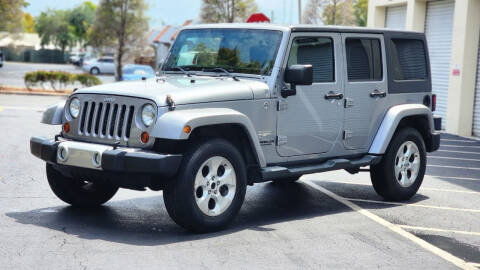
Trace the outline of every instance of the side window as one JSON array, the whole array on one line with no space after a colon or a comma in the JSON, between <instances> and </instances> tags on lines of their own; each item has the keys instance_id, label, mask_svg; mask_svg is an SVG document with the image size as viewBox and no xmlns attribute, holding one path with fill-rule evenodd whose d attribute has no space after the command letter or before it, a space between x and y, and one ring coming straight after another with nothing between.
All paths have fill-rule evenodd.
<instances>
[{"instance_id":1,"label":"side window","mask_svg":"<svg viewBox=\"0 0 480 270\"><path fill-rule=\"evenodd\" d=\"M379 39L367 38L346 38L346 53L348 76L348 81L368 81L381 80L383 76L381 50L381 44Z\"/></svg>"},{"instance_id":2,"label":"side window","mask_svg":"<svg viewBox=\"0 0 480 270\"><path fill-rule=\"evenodd\" d=\"M333 42L332 38L322 37L300 37L294 39L291 48L290 54L288 60L288 66L296 64L311 64L313 68L313 83L329 82L333 82L335 78Z\"/></svg>"},{"instance_id":3,"label":"side window","mask_svg":"<svg viewBox=\"0 0 480 270\"><path fill-rule=\"evenodd\" d=\"M427 72L426 57L424 44L422 40L408 39L391 39L392 55L392 64L393 74L394 80L424 80L428 78Z\"/></svg>"}]
</instances>

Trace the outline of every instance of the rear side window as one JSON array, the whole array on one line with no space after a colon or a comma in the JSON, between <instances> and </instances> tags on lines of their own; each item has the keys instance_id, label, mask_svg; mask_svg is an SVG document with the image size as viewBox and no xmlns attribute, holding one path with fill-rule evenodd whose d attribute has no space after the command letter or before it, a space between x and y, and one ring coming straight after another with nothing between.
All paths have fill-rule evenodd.
<instances>
[{"instance_id":1,"label":"rear side window","mask_svg":"<svg viewBox=\"0 0 480 270\"><path fill-rule=\"evenodd\" d=\"M425 49L423 41L414 39L391 39L392 55L392 65L394 80L424 80L428 78L427 71L426 56Z\"/></svg>"},{"instance_id":2,"label":"rear side window","mask_svg":"<svg viewBox=\"0 0 480 270\"><path fill-rule=\"evenodd\" d=\"M380 39L364 38L346 38L346 53L348 76L348 81L366 81L381 80L383 76Z\"/></svg>"},{"instance_id":3,"label":"rear side window","mask_svg":"<svg viewBox=\"0 0 480 270\"><path fill-rule=\"evenodd\" d=\"M294 39L291 49L288 61L288 66L296 64L311 64L313 69L313 83L332 82L335 80L334 73L334 60L333 41L331 38L315 37L303 37Z\"/></svg>"}]
</instances>

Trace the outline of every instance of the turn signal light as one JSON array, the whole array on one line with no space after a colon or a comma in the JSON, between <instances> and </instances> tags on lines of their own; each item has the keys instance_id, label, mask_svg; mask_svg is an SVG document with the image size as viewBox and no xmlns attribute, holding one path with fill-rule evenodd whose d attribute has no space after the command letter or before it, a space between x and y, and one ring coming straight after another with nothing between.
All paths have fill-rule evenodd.
<instances>
[{"instance_id":1,"label":"turn signal light","mask_svg":"<svg viewBox=\"0 0 480 270\"><path fill-rule=\"evenodd\" d=\"M64 132L69 133L70 129L70 124L69 123L65 123L63 126L63 128Z\"/></svg>"},{"instance_id":2,"label":"turn signal light","mask_svg":"<svg viewBox=\"0 0 480 270\"><path fill-rule=\"evenodd\" d=\"M141 137L141 142L143 143L147 143L149 139L149 135L148 132L142 132Z\"/></svg>"},{"instance_id":3,"label":"turn signal light","mask_svg":"<svg viewBox=\"0 0 480 270\"><path fill-rule=\"evenodd\" d=\"M185 132L183 133L189 134L191 131L191 127L188 125L186 125L183 130Z\"/></svg>"}]
</instances>

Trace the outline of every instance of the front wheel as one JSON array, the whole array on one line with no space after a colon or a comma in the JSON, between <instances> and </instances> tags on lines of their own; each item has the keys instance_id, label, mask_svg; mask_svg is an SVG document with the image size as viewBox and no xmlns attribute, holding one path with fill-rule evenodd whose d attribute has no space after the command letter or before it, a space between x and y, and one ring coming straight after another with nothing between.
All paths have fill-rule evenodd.
<instances>
[{"instance_id":1,"label":"front wheel","mask_svg":"<svg viewBox=\"0 0 480 270\"><path fill-rule=\"evenodd\" d=\"M47 164L46 167L47 178L50 186L55 195L63 201L73 206L82 207L92 207L101 205L107 202L115 195L118 190L118 187L106 182L87 182L80 179L76 179L64 176L54 168L51 164Z\"/></svg>"},{"instance_id":2,"label":"front wheel","mask_svg":"<svg viewBox=\"0 0 480 270\"><path fill-rule=\"evenodd\" d=\"M164 190L164 200L166 208L170 216L177 224L191 230L199 232L207 232L219 230L229 224L238 213L244 200L246 189L246 167L242 156L235 146L223 139L213 139L194 145L192 150L185 154L177 178L170 183Z\"/></svg>"},{"instance_id":3,"label":"front wheel","mask_svg":"<svg viewBox=\"0 0 480 270\"><path fill-rule=\"evenodd\" d=\"M99 68L95 67L93 67L92 69L91 67L90 73L93 75L99 75L100 73L100 72Z\"/></svg>"},{"instance_id":4,"label":"front wheel","mask_svg":"<svg viewBox=\"0 0 480 270\"><path fill-rule=\"evenodd\" d=\"M408 200L417 192L423 180L426 168L426 150L423 138L417 130L412 128L404 128L395 133L389 146L382 160L379 164L371 166L370 174L373 186L376 192L381 196L388 200L397 201Z\"/></svg>"}]
</instances>

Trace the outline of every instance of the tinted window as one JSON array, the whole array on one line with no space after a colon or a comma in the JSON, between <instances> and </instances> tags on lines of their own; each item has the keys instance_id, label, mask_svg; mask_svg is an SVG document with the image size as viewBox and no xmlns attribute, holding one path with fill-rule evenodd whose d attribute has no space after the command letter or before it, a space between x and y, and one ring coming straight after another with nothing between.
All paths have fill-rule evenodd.
<instances>
[{"instance_id":1,"label":"tinted window","mask_svg":"<svg viewBox=\"0 0 480 270\"><path fill-rule=\"evenodd\" d=\"M334 81L334 62L333 41L329 38L305 38L297 38L293 41L288 62L288 66L295 64L311 64L313 68L313 82L330 82Z\"/></svg>"},{"instance_id":2,"label":"tinted window","mask_svg":"<svg viewBox=\"0 0 480 270\"><path fill-rule=\"evenodd\" d=\"M348 38L346 41L346 51L348 75L348 79L351 81L357 81L382 80L382 66L381 49L380 40L376 39L359 38Z\"/></svg>"},{"instance_id":3,"label":"tinted window","mask_svg":"<svg viewBox=\"0 0 480 270\"><path fill-rule=\"evenodd\" d=\"M419 40L411 39L391 39L392 53L392 65L394 80L423 80L427 78L427 74L426 57L423 41Z\"/></svg>"},{"instance_id":4,"label":"tinted window","mask_svg":"<svg viewBox=\"0 0 480 270\"><path fill-rule=\"evenodd\" d=\"M104 62L108 63L112 63L115 61L112 59L104 59Z\"/></svg>"}]
</instances>

